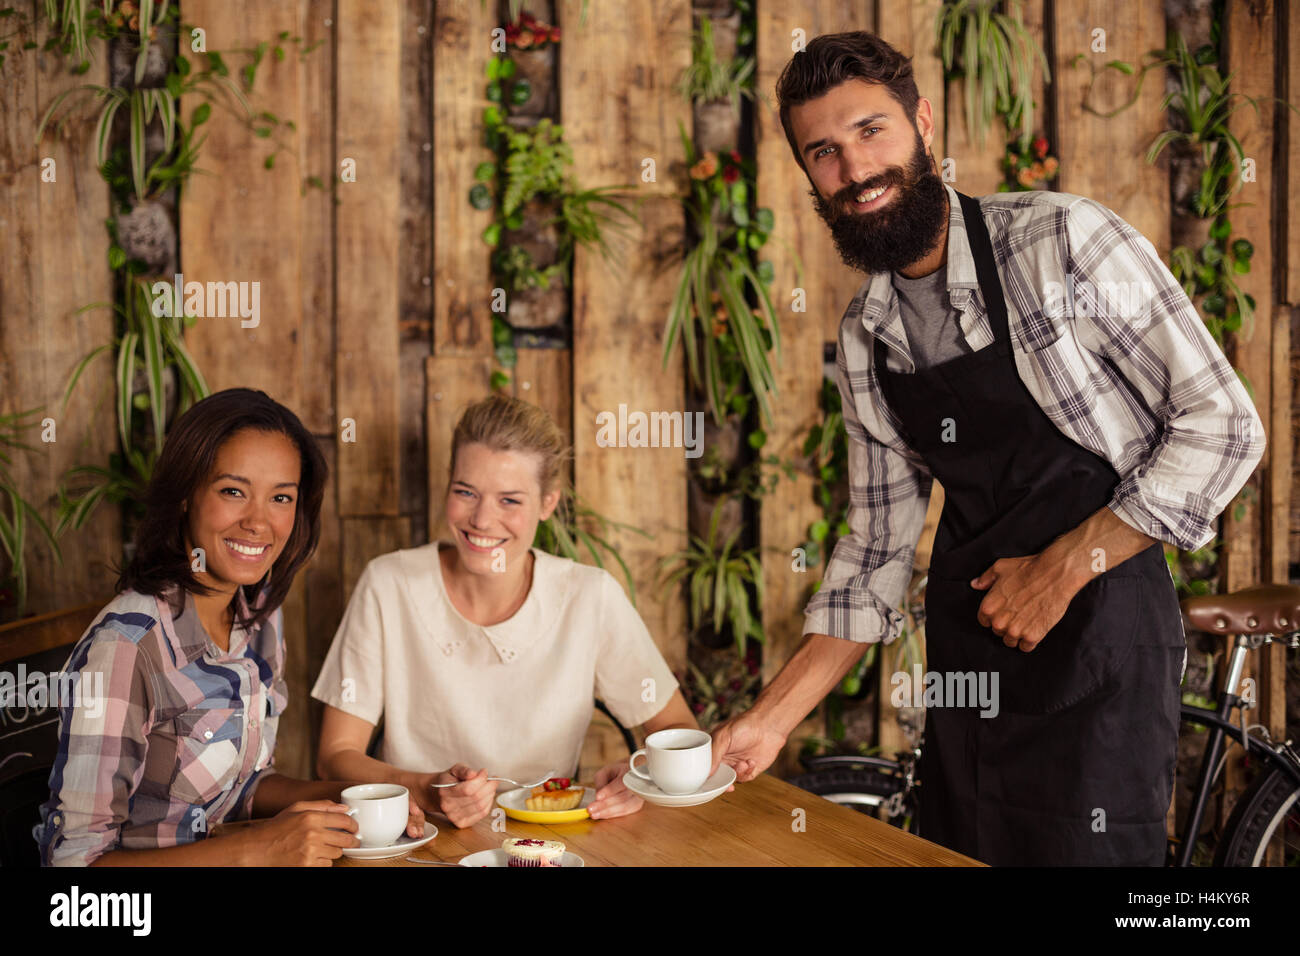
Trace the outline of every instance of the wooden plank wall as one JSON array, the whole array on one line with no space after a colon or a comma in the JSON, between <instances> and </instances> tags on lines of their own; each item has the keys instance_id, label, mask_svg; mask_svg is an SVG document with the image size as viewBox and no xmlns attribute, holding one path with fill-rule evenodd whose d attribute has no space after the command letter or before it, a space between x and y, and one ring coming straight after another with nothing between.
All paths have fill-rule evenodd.
<instances>
[{"instance_id":1,"label":"wooden plank wall","mask_svg":"<svg viewBox=\"0 0 1300 956\"><path fill-rule=\"evenodd\" d=\"M330 480L321 512L322 531L316 554L300 575L285 609L290 702L280 733L294 761L285 771L312 777L324 706L309 696L344 609L345 593L341 562L341 529L337 503L337 443L338 432L333 375L336 347L335 324L334 189L312 187L301 198L299 221L300 299L302 311L298 342L305 386L300 389L299 417L315 437L329 468ZM334 0L306 0L298 6L298 33L305 47L319 46L298 61L299 81L297 175L316 176L329 185L338 172L335 138L334 93L336 67L335 34L338 12Z\"/></svg>"},{"instance_id":2,"label":"wooden plank wall","mask_svg":"<svg viewBox=\"0 0 1300 956\"><path fill-rule=\"evenodd\" d=\"M488 249L479 236L492 220L492 212L475 210L467 200L476 165L494 158L483 143L482 110L487 106L485 68L492 55L491 32L498 22L494 5L477 0L438 0L433 39L433 132L434 149L432 202L434 223L432 356L426 364L428 415L426 420L429 500L428 533L430 540L448 537L443 508L451 436L458 416L468 404L488 395L492 352L492 288Z\"/></svg>"},{"instance_id":3,"label":"wooden plank wall","mask_svg":"<svg viewBox=\"0 0 1300 956\"><path fill-rule=\"evenodd\" d=\"M112 300L111 274L107 262L108 188L96 171L93 108L86 108L57 135L49 132L38 145L33 135L46 109L58 95L82 83L108 83L108 66L101 57L86 75L73 76L62 59L19 49L24 38L13 36L0 89L0 305L0 415L42 408L31 420L55 419L54 442L44 442L40 425L19 436L33 451L11 450L10 473L21 492L53 528L57 481L68 468L83 464L102 464L116 447L115 390L112 358L101 357L87 369L65 414L59 409L63 388L75 365L95 347L112 339L115 319L108 308L75 314L84 305ZM120 555L121 521L112 508L101 508L84 530L63 540L64 564L59 566L44 540L28 549L28 613L39 613L112 597ZM42 162L53 160L54 182L42 181ZM28 520L28 540L44 537Z\"/></svg>"},{"instance_id":4,"label":"wooden plank wall","mask_svg":"<svg viewBox=\"0 0 1300 956\"><path fill-rule=\"evenodd\" d=\"M1059 178L1053 186L1059 191L1087 196L1112 209L1149 239L1166 261L1169 250L1169 191L1167 165L1147 165L1143 156L1155 136L1166 127L1166 119L1159 107L1164 90L1158 76L1147 77L1137 102L1125 112L1107 120L1082 109L1085 85L1090 74L1086 63L1071 67L1070 62L1078 53L1098 64L1115 59L1137 64L1148 50L1164 47L1166 24L1160 0L1086 0L1080 3L1053 3L1055 55L1051 64L1057 92ZM1111 109L1128 99L1134 81L1112 70L1098 80L1093 99L1099 110ZM1091 52L1092 30L1099 28L1106 31L1106 52Z\"/></svg>"},{"instance_id":5,"label":"wooden plank wall","mask_svg":"<svg viewBox=\"0 0 1300 956\"><path fill-rule=\"evenodd\" d=\"M187 333L187 344L213 392L232 387L258 388L296 413L302 407L303 371L300 334L304 316L301 257L305 249L303 216L309 209L299 200L300 169L291 156L280 156L270 171L263 166L271 145L250 145L250 133L230 116L219 114L210 122L201 165L215 175L193 177L180 198L180 264L186 282L258 282L260 311L256 326L244 329L240 317L202 316ZM287 646L286 672L291 704L281 721L276 762L285 773L305 775L310 762L308 690L315 677L302 640L307 628L304 583L300 577L283 606ZM299 11L289 6L260 6L244 18L229 17L229 4L205 0L190 0L184 9L187 20L205 29L207 50L247 49L284 31L297 33L301 25ZM305 77L293 58L277 64L268 55L258 73L256 95L273 113L297 121ZM204 98L194 94L181 99L181 115L187 120ZM232 67L243 65L232 57Z\"/></svg>"},{"instance_id":6,"label":"wooden plank wall","mask_svg":"<svg viewBox=\"0 0 1300 956\"><path fill-rule=\"evenodd\" d=\"M880 35L912 59L914 77L921 97L930 99L935 131L930 150L942 177L948 133L942 61L935 43L935 21L941 4L940 0L928 0L922 3L904 3L899 0L879 0L878 22ZM898 721L898 709L891 704L892 676L901 666L902 647L896 644L884 652L877 668L877 744L883 754L892 754L908 748L907 738ZM932 485L931 495L923 528L917 544L914 565L918 573L928 569L934 538L944 502L944 489L936 480ZM964 156L958 166L958 181L952 184L959 189L969 188L960 178L967 158L979 162L976 156Z\"/></svg>"},{"instance_id":7,"label":"wooden plank wall","mask_svg":"<svg viewBox=\"0 0 1300 956\"><path fill-rule=\"evenodd\" d=\"M1300 168L1300 118L1286 109L1278 109L1284 135L1279 140L1283 145L1282 162L1278 169L1284 203L1281 216L1283 249L1287 251L1286 284L1282 297L1290 314L1285 321L1290 335L1290 371L1282 374L1289 387L1300 374L1300 350L1295 349L1300 333L1295 324L1300 320L1300 261L1300 201L1300 182L1291 170ZM1295 441L1295 422L1300 416L1300 389L1291 388L1291 401L1280 411L1286 418L1287 440L1291 446L1291 477L1290 504L1285 515L1274 515L1274 522L1281 522L1288 535L1287 560L1300 565L1300 492L1300 442ZM1287 13L1282 28L1286 37L1287 61L1282 78L1282 98L1292 104L1300 95L1300 4L1287 4ZM1274 325L1274 334L1281 334L1283 322ZM1274 442L1283 436L1273 435Z\"/></svg>"},{"instance_id":8,"label":"wooden plank wall","mask_svg":"<svg viewBox=\"0 0 1300 956\"><path fill-rule=\"evenodd\" d=\"M1273 184L1276 166L1273 135L1275 62L1274 2L1268 0L1250 4L1229 4L1225 13L1224 40L1225 72L1233 72L1232 90L1258 100L1258 110L1239 110L1228 120L1248 160L1254 160L1256 182L1243 184L1242 205L1230 211L1234 238L1247 235L1255 246L1250 272L1237 278L1242 289L1255 297L1256 309L1253 325L1244 327L1235 337L1230 355L1252 386L1257 410L1268 431L1273 422L1274 328L1277 279L1273 263L1283 264L1274 252ZM1267 516L1279 508L1286 514L1290 508L1282 489L1284 482L1271 480L1274 467L1288 477L1290 458L1270 441L1258 470L1246 486L1256 493L1247 503L1242 521L1225 515L1224 586L1228 591L1262 582L1288 580L1282 552L1270 553L1273 531ZM1255 696L1261 705L1254 718L1267 726L1271 734L1286 735L1285 649L1279 645L1249 656L1243 675L1259 683ZM1229 794L1246 784L1246 772L1237 760L1229 760L1224 775Z\"/></svg>"},{"instance_id":9,"label":"wooden plank wall","mask_svg":"<svg viewBox=\"0 0 1300 956\"><path fill-rule=\"evenodd\" d=\"M793 31L803 29L806 41L821 34L873 27L871 3L851 2L824 3L802 0L796 3L758 6L756 87L769 98L755 107L759 205L773 209L775 228L763 254L772 261L776 277L770 291L782 326L783 362L775 369L779 395L772 403L773 421L766 429L769 440L763 452L797 459L810 427L819 421L823 342L835 342L841 314L863 278L842 262L822 220L812 211L807 174L797 164L781 126L774 84L792 56ZM763 655L763 679L769 682L802 641L803 611L819 573L795 573L791 551L805 541L808 525L820 517L810 477L800 474L794 482L783 480L762 500L760 526L765 593L762 611L768 643ZM780 770L793 771L803 737L823 734L819 719L807 720L791 733ZM792 311L793 293L798 286L804 293L806 312ZM803 265L802 285L789 249L797 250Z\"/></svg>"},{"instance_id":10,"label":"wooden plank wall","mask_svg":"<svg viewBox=\"0 0 1300 956\"><path fill-rule=\"evenodd\" d=\"M690 107L672 92L672 84L690 62L691 7L687 0L654 0L638 5L589 4L585 22L580 24L578 0L557 4L564 33L559 79L565 134L575 156L574 176L584 185L635 184L645 198L639 229L607 236L622 265L614 271L595 253L581 248L575 253L573 317L573 404L576 490L597 512L650 531L653 542L619 531L611 535L632 569L639 597L638 610L670 666L680 671L685 664L685 608L681 597L672 593L662 602L653 599L658 559L686 544L686 459L681 448L603 448L596 445L596 415L626 405L629 411L685 411L684 383L680 353L662 370L658 359L675 276L656 272L657 251L671 248L682 240L682 213L672 184L673 164L683 164L677 122L690 129ZM657 182L641 183L642 158L656 161Z\"/></svg>"},{"instance_id":11,"label":"wooden plank wall","mask_svg":"<svg viewBox=\"0 0 1300 956\"><path fill-rule=\"evenodd\" d=\"M209 49L249 47L286 29L326 44L301 60L264 63L256 100L296 124L296 166L286 154L268 171L246 131L213 118L201 165L216 176L194 177L181 211L181 265L188 279L260 281L262 318L258 329L241 329L236 319L201 319L189 342L212 387L260 387L297 411L332 465L321 546L285 605L291 700L277 761L287 773L310 774L319 714L307 697L355 579L371 557L439 535L450 432L463 405L486 394L492 357L489 258L478 236L490 218L466 202L474 166L491 156L482 145L483 70L498 10L477 0L414 0L378 5L339 0L260 5L187 0L185 17L207 27ZM661 0L636 7L591 4L580 26L577 0L564 0L556 14L565 31L560 66L562 117L582 185L630 183L647 199L634 241L612 240L623 258L622 272L581 250L575 268L574 350L520 351L513 394L546 407L573 438L578 492L599 511L656 533L653 543L616 535L634 569L643 617L673 667L685 662L684 607L655 597L655 562L684 544L686 463L680 450L596 447L594 415L604 411L684 409L681 361L659 368L660 335L676 275L654 263L681 239L679 120L689 128L690 109L670 88L690 58L690 3ZM59 75L34 54L11 51L0 102L0 183L0 235L0 365L0 412L53 401L75 359L113 335L108 312L71 317L73 308L111 295L102 222L108 202L89 149L94 123L72 123L63 139L30 145L40 111L60 89L87 78ZM934 153L957 159L957 188L976 194L996 189L1003 143L996 134L978 151L965 135L957 89L945 89L933 45L933 10L895 0L759 4L758 85L770 102L755 106L759 201L775 212L776 232L803 257L807 313L790 311L794 265L780 241L768 246L787 349L767 450L791 455L816 418L821 355L861 278L842 264L807 201L807 180L792 159L774 109L773 83L791 54L791 34L874 28L914 57L918 86L934 102L941 133ZM1271 435L1267 464L1255 482L1262 496L1239 527L1228 521L1228 586L1241 586L1259 573L1282 581L1300 543L1289 517L1294 450L1282 438L1292 419L1288 327L1300 298L1300 230L1287 231L1295 215L1269 216L1273 197L1298 214L1300 201L1280 176L1300 154L1300 124L1288 120L1272 154L1272 106L1260 124L1248 109L1233 116L1259 177L1232 223L1257 246L1246 283L1262 317L1237 346ZM1167 255L1169 214L1166 170L1145 165L1141 154L1166 120L1159 113L1160 84L1150 77L1139 104L1115 120L1093 117L1078 107L1087 70L1068 66L1075 53L1134 61L1164 41L1164 19L1159 0L1092 0L1071 4L1029 0L1025 20L1053 37L1053 80L1040 101L1063 173L1055 188L1091 196L1116 210ZM771 639L763 670L769 679L798 643L810 580L791 572L790 553L817 512L807 480L783 484L763 505L761 534L768 591L763 611ZM1270 97L1300 88L1300 14L1291 3L1275 32L1273 4L1230 5L1226 44L1239 91ZM44 500L67 465L103 459L112 444L111 363L90 369L46 459L17 460L15 471L28 496ZM111 585L121 534L112 508L103 508L59 572L38 551L33 564L33 610L47 610L95 598ZM356 160L356 182L298 195L301 176L336 177L344 157ZM1271 658L1263 673L1269 726L1278 727L1281 669ZM1279 290L1273 287L1273 233L1289 252ZM1117 77L1102 81L1098 103L1114 103L1128 87ZM39 185L38 157L58 159L59 182ZM941 496L937 488L917 565L924 567ZM1090 29L1107 29L1107 53L1090 53ZM659 182L641 183L641 159L655 157ZM341 419L356 421L357 442L340 442ZM1293 56L1278 69L1283 29Z\"/></svg>"}]
</instances>

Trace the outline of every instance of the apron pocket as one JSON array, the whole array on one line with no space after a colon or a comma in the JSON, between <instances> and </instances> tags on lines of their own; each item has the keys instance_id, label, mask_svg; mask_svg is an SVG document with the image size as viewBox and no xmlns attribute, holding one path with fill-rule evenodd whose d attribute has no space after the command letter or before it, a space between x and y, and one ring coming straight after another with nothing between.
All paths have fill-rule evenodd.
<instances>
[{"instance_id":1,"label":"apron pocket","mask_svg":"<svg viewBox=\"0 0 1300 956\"><path fill-rule=\"evenodd\" d=\"M997 712L1038 715L1056 712L1079 702L1113 680L1131 657L1142 612L1142 581L1139 575L1106 573L1091 580L1075 596L1062 618L1031 652L1006 647L999 636L978 622L978 608L988 592L970 587L968 579L955 580L931 578L927 586L926 613L927 670L944 674L973 672L977 682L982 678L992 688L995 673Z\"/></svg>"}]
</instances>

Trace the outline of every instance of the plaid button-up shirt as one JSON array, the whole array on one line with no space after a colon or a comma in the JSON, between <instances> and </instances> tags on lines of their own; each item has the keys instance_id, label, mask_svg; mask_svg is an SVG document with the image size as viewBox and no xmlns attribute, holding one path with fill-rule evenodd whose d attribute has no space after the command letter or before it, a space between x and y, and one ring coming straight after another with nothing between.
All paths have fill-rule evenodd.
<instances>
[{"instance_id":1,"label":"plaid button-up shirt","mask_svg":"<svg viewBox=\"0 0 1300 956\"><path fill-rule=\"evenodd\" d=\"M60 701L59 747L50 779L51 797L41 808L42 823L35 830L44 865L87 865L109 850L165 848L206 838L211 826L225 819L248 819L256 786L270 771L279 717L287 703L281 609L250 633L236 624L224 653L200 625L192 594L185 592L183 611L174 617L166 596L153 597L127 590L111 601L75 646L64 670L80 674L81 700ZM243 614L248 607L241 588L236 599Z\"/></svg>"},{"instance_id":2,"label":"plaid button-up shirt","mask_svg":"<svg viewBox=\"0 0 1300 956\"><path fill-rule=\"evenodd\" d=\"M1123 521L1154 538L1192 551L1213 539L1216 519L1251 475L1265 448L1264 427L1248 394L1188 298L1147 239L1109 209L1088 198L1047 191L995 194L980 198L1006 300L1013 356L1023 384L1062 434L1108 461L1121 478L1107 506ZM915 371L890 272L870 275L843 314L837 344L837 377L849 445L849 533L836 544L820 589L806 606L804 630L861 642L894 641L905 619L901 611L934 480L923 459L900 438L901 423L884 400L873 364L873 336L884 340L890 369ZM947 258L947 289L966 342L974 352L994 341L957 196L948 186L950 209Z\"/></svg>"}]
</instances>

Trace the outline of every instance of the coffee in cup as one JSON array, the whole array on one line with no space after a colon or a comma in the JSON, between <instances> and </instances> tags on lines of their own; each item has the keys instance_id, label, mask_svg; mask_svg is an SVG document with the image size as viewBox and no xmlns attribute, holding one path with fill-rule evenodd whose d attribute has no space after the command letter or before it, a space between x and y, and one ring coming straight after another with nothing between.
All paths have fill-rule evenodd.
<instances>
[{"instance_id":1,"label":"coffee in cup","mask_svg":"<svg viewBox=\"0 0 1300 956\"><path fill-rule=\"evenodd\" d=\"M359 826L358 834L363 848L385 847L394 843L405 831L409 818L409 794L407 788L393 784L364 784L346 788L341 795L342 802L350 808L347 815L355 818Z\"/></svg>"},{"instance_id":2,"label":"coffee in cup","mask_svg":"<svg viewBox=\"0 0 1300 956\"><path fill-rule=\"evenodd\" d=\"M631 773L650 781L666 794L684 795L696 792L708 778L712 760L710 735L704 731L678 728L659 731L651 734L645 739L646 746L633 754L629 762ZM645 770L636 765L637 758L643 754L646 758Z\"/></svg>"}]
</instances>

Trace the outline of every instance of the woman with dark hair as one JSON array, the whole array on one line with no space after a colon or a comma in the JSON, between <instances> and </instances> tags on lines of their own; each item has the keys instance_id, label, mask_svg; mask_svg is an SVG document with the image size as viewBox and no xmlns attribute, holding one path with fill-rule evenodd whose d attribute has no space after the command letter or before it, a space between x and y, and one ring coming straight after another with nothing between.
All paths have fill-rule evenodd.
<instances>
[{"instance_id":1,"label":"woman with dark hair","mask_svg":"<svg viewBox=\"0 0 1300 956\"><path fill-rule=\"evenodd\" d=\"M76 644L64 670L80 676L78 687L103 687L103 700L60 701L59 747L37 836L45 865L327 864L358 843L357 826L337 799L347 783L293 780L271 769L278 720L287 705L282 604L296 573L312 555L320 537L319 519L328 469L313 439L294 414L261 391L239 388L216 393L195 404L175 422L153 472L133 553L117 582L119 593ZM212 826L226 819L274 818L215 839L206 839ZM423 832L422 817L409 823L412 835Z\"/></svg>"}]
</instances>

